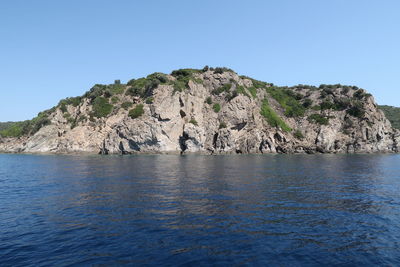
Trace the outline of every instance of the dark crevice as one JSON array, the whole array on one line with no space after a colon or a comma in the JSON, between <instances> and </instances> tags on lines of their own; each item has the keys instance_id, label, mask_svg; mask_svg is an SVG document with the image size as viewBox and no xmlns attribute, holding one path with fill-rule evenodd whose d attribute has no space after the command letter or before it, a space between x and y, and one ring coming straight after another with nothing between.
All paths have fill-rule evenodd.
<instances>
[{"instance_id":1,"label":"dark crevice","mask_svg":"<svg viewBox=\"0 0 400 267\"><path fill-rule=\"evenodd\" d=\"M234 130L238 130L239 131L243 129L247 124L247 122L241 122L243 123L239 123L235 125L235 126L230 129Z\"/></svg>"},{"instance_id":2,"label":"dark crevice","mask_svg":"<svg viewBox=\"0 0 400 267\"><path fill-rule=\"evenodd\" d=\"M124 146L122 141L120 141L119 145L119 149L121 152L121 154L127 154L127 151L125 151Z\"/></svg>"},{"instance_id":3,"label":"dark crevice","mask_svg":"<svg viewBox=\"0 0 400 267\"><path fill-rule=\"evenodd\" d=\"M161 115L158 115L157 120L162 122L166 122L171 120L169 118L163 119L159 116Z\"/></svg>"},{"instance_id":4,"label":"dark crevice","mask_svg":"<svg viewBox=\"0 0 400 267\"><path fill-rule=\"evenodd\" d=\"M179 137L179 143L181 151L182 154L185 150L187 150L187 148L186 141L189 140L189 137L187 133L183 132L182 136Z\"/></svg>"},{"instance_id":5,"label":"dark crevice","mask_svg":"<svg viewBox=\"0 0 400 267\"><path fill-rule=\"evenodd\" d=\"M216 144L219 134L217 133L215 133L213 137L213 147L216 148Z\"/></svg>"},{"instance_id":6,"label":"dark crevice","mask_svg":"<svg viewBox=\"0 0 400 267\"><path fill-rule=\"evenodd\" d=\"M99 154L106 155L110 154L109 153L109 150L107 149L105 144L105 140L103 140L102 148L100 150Z\"/></svg>"},{"instance_id":7,"label":"dark crevice","mask_svg":"<svg viewBox=\"0 0 400 267\"><path fill-rule=\"evenodd\" d=\"M132 140L128 140L130 149L137 151L140 151L140 148L137 143Z\"/></svg>"},{"instance_id":8,"label":"dark crevice","mask_svg":"<svg viewBox=\"0 0 400 267\"><path fill-rule=\"evenodd\" d=\"M263 153L263 142L261 142L258 149L259 149L260 152Z\"/></svg>"},{"instance_id":9,"label":"dark crevice","mask_svg":"<svg viewBox=\"0 0 400 267\"><path fill-rule=\"evenodd\" d=\"M274 139L280 142L282 142L282 137L277 133L274 134Z\"/></svg>"}]
</instances>

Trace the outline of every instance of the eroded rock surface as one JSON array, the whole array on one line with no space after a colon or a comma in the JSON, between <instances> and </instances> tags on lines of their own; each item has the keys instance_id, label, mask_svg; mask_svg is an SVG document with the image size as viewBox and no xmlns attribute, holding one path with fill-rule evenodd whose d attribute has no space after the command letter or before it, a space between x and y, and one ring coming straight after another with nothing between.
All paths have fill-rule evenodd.
<instances>
[{"instance_id":1,"label":"eroded rock surface","mask_svg":"<svg viewBox=\"0 0 400 267\"><path fill-rule=\"evenodd\" d=\"M184 80L185 88L179 92L176 83L181 77L174 75L165 75L166 81L161 82L151 89L151 94L144 96L131 95L127 93L134 85L123 85L123 92L113 95L101 95L96 97L117 98L110 113L102 117L93 117L93 98L82 97L78 106L68 105L62 110L61 106L56 107L49 115L50 124L42 127L35 134L16 138L0 137L0 151L7 152L48 153L65 153L82 152L112 154L147 153L207 153L211 154L230 153L351 153L399 152L400 132L392 128L382 111L378 109L372 97L360 89L337 86L317 88L308 86L299 86L292 88L277 88L290 102L286 103L276 95L272 84L261 83L228 70L221 72L207 70L190 73ZM262 111L263 101L267 101L269 107L283 122L289 129L270 121ZM143 114L135 118L129 115L129 110L140 104L143 104ZM295 105L295 100L303 109L294 114L287 113L291 105ZM123 103L131 103L133 107L123 108ZM72 124L70 117L75 119ZM329 103L336 105L329 107Z\"/></svg>"}]
</instances>

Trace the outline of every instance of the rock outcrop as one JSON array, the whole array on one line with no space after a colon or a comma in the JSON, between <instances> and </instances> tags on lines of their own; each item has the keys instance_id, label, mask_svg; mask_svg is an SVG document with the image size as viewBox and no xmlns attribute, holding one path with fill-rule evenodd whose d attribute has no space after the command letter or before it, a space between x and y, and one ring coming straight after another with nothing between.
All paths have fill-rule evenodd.
<instances>
[{"instance_id":1,"label":"rock outcrop","mask_svg":"<svg viewBox=\"0 0 400 267\"><path fill-rule=\"evenodd\" d=\"M207 69L201 70L180 70L168 75L156 73L145 78L130 81L127 85L117 83L107 86L97 85L82 97L64 100L56 107L46 112L46 122L35 132L31 131L23 135L15 137L4 135L0 140L0 152L50 153L68 153L81 152L111 154L150 153L206 153L210 154L235 153L351 153L399 152L400 132L392 127L382 111L378 109L373 97L357 87L337 85L322 85L318 88L313 86L279 87L239 75L228 69Z\"/></svg>"}]
</instances>

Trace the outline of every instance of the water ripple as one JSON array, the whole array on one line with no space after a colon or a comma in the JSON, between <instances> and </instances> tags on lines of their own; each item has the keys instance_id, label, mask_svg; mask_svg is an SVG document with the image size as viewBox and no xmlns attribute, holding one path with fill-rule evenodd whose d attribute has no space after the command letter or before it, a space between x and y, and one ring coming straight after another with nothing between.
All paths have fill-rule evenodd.
<instances>
[{"instance_id":1,"label":"water ripple","mask_svg":"<svg viewBox=\"0 0 400 267\"><path fill-rule=\"evenodd\" d=\"M0 266L134 265L275 265L279 266L316 265L376 265L391 266L400 265L400 155L299 155L183 156L168 155L118 156L76 156L0 155Z\"/></svg>"}]
</instances>

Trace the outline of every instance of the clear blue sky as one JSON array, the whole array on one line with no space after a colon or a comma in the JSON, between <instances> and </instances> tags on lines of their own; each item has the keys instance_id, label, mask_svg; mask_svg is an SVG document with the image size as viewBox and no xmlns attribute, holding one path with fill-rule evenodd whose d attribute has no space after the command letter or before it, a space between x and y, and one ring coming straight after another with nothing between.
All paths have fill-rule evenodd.
<instances>
[{"instance_id":1,"label":"clear blue sky","mask_svg":"<svg viewBox=\"0 0 400 267\"><path fill-rule=\"evenodd\" d=\"M31 119L40 111L56 105L61 98L81 95L96 83L112 83L116 78L124 82L158 71L168 73L173 70L184 67L201 68L205 65L230 67L239 73L280 85L335 83L355 85L366 89L374 95L378 103L400 106L400 0L334 0L330 1L314 0L237 1L207 0L198 1L178 0L115 1L87 0L42 1L2 0L0 4L0 121Z\"/></svg>"}]
</instances>

